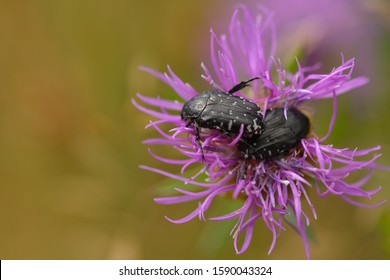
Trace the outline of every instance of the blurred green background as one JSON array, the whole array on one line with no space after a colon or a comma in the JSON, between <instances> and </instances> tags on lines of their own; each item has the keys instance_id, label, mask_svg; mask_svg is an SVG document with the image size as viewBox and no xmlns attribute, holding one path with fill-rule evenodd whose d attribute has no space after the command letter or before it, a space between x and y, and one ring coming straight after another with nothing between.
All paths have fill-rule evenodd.
<instances>
[{"instance_id":1,"label":"blurred green background","mask_svg":"<svg viewBox=\"0 0 390 280\"><path fill-rule=\"evenodd\" d=\"M142 141L156 134L151 130L143 130L150 118L131 106L130 99L138 92L151 96L172 96L172 91L156 79L138 69L141 64L164 72L168 63L185 80L201 91L209 86L200 78L200 61L209 62L209 28L213 25L218 32L224 31L236 1L190 1L170 0L160 1L39 0L35 1L0 1L0 237L0 259L272 259L305 259L301 238L290 228L282 233L272 254L267 256L271 235L260 222L249 250L243 255L235 255L229 231L234 223L193 221L180 225L170 224L164 217L180 218L193 210L196 204L166 206L153 203L164 177L138 169L139 164L175 170L152 159ZM361 19L370 24L370 34L377 34L367 40L352 38L354 42L350 48L342 49L343 39L348 40L348 31L335 41L336 48L320 56L313 43L308 49L312 56L323 58L326 71L341 61L339 54L342 50L348 58L355 56L364 43L370 43L361 62L368 61L371 84L339 98L339 112L337 124L329 142L341 147L366 148L380 144L383 148L379 164L390 164L390 83L390 53L389 2L378 1L355 1L364 15ZM377 209L362 209L349 205L336 197L320 199L311 191L311 197L319 216L318 220L311 219L315 237L310 245L313 259L390 259L390 222L389 203ZM390 194L390 173L378 171L368 185L370 189L380 185L384 189L369 202L376 203L388 198ZM315 105L316 131L324 136L331 113L331 103L327 101ZM209 216L226 211L239 205L221 197L212 208ZM280 57L286 62L285 50L294 51L290 46L291 38L281 36ZM293 55L304 56L305 46L293 47L299 50ZM360 68L357 73L365 73L366 69Z\"/></svg>"}]
</instances>

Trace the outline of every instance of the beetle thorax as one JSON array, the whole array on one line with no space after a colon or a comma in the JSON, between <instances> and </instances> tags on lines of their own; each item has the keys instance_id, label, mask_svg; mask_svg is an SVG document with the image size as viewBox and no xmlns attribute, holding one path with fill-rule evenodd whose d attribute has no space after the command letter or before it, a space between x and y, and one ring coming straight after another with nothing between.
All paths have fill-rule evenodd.
<instances>
[{"instance_id":1,"label":"beetle thorax","mask_svg":"<svg viewBox=\"0 0 390 280\"><path fill-rule=\"evenodd\" d=\"M194 119L198 118L205 108L206 108L209 97L209 95L207 94L201 94L194 97L190 100L184 104L181 114L181 117L183 120Z\"/></svg>"}]
</instances>

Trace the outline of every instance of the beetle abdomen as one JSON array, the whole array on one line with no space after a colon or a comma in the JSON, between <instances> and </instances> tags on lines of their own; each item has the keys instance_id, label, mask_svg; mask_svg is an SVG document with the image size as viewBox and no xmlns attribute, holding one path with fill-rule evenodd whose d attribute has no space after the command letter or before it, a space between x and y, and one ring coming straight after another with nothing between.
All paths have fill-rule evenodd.
<instances>
[{"instance_id":1,"label":"beetle abdomen","mask_svg":"<svg viewBox=\"0 0 390 280\"><path fill-rule=\"evenodd\" d=\"M238 134L242 125L244 125L244 135L249 138L253 135L257 135L261 133L263 129L263 118L261 110L255 103L238 96L230 95L217 90L209 92L210 96L207 105L196 121L199 126L207 128L218 129L229 134Z\"/></svg>"},{"instance_id":2,"label":"beetle abdomen","mask_svg":"<svg viewBox=\"0 0 390 280\"><path fill-rule=\"evenodd\" d=\"M277 109L268 110L264 122L264 130L262 134L256 137L249 139L242 139L238 144L238 148L243 158L247 159L262 160L278 158L287 154L289 150L295 147L300 143L301 139L305 138L309 132L310 128L310 123L308 118L298 110L294 108L288 108L286 112L287 118L286 120L284 113L284 108L275 108Z\"/></svg>"},{"instance_id":3,"label":"beetle abdomen","mask_svg":"<svg viewBox=\"0 0 390 280\"><path fill-rule=\"evenodd\" d=\"M263 117L261 109L254 103L244 98L223 92L219 90L213 90L204 92L193 98L184 105L181 115L182 115L182 119L187 120L202 128L216 129L228 134L238 134L240 131L241 125L244 125L244 132L243 136L249 138L255 135L259 135L263 130Z\"/></svg>"}]
</instances>

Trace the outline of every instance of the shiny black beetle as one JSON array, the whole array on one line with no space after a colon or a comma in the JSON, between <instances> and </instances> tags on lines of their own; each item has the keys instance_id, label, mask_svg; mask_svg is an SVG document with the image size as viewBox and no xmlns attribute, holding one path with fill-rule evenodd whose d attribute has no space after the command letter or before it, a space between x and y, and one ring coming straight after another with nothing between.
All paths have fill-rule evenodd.
<instances>
[{"instance_id":1,"label":"shiny black beetle","mask_svg":"<svg viewBox=\"0 0 390 280\"><path fill-rule=\"evenodd\" d=\"M264 122L265 128L261 135L247 139L241 138L238 144L238 149L244 159L263 160L275 159L287 155L290 149L294 148L300 143L301 139L305 138L309 132L310 128L310 123L309 118L295 108L287 108L286 112L287 120L285 116L284 108L274 108L276 109L267 110Z\"/></svg>"},{"instance_id":2,"label":"shiny black beetle","mask_svg":"<svg viewBox=\"0 0 390 280\"><path fill-rule=\"evenodd\" d=\"M217 89L203 92L194 97L184 104L181 113L181 118L187 122L186 127L193 123L196 135L196 140L200 142L199 128L204 128L220 130L223 133L229 135L238 135L240 131L241 125L244 125L243 137L248 138L262 133L263 129L263 117L261 109L254 103L241 97L232 94L247 86L252 81L260 78L256 77L249 80L241 82L227 92L222 91Z\"/></svg>"}]
</instances>

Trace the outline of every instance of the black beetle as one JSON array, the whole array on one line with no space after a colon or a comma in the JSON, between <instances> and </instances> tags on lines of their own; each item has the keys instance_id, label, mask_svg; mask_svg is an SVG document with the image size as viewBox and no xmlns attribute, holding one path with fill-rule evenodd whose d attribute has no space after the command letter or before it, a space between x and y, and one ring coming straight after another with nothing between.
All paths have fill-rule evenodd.
<instances>
[{"instance_id":1,"label":"black beetle","mask_svg":"<svg viewBox=\"0 0 390 280\"><path fill-rule=\"evenodd\" d=\"M287 108L286 111L287 120L285 116L284 108L274 108L276 109L267 110L264 121L265 127L261 135L249 139L241 138L238 144L238 149L244 159L263 160L275 159L287 155L290 149L294 148L300 143L301 139L305 138L309 132L310 128L310 122L307 116L306 116L297 109L293 108Z\"/></svg>"},{"instance_id":2,"label":"black beetle","mask_svg":"<svg viewBox=\"0 0 390 280\"><path fill-rule=\"evenodd\" d=\"M240 131L241 125L244 125L244 130L243 137L248 138L262 133L263 129L263 117L261 109L253 102L232 94L246 87L252 81L260 78L256 77L249 80L241 82L227 92L222 91L217 89L203 92L194 97L184 104L181 113L181 119L187 121L186 127L193 123L196 135L196 140L200 142L199 128L204 128L220 130L222 133L230 135L238 135Z\"/></svg>"}]
</instances>

